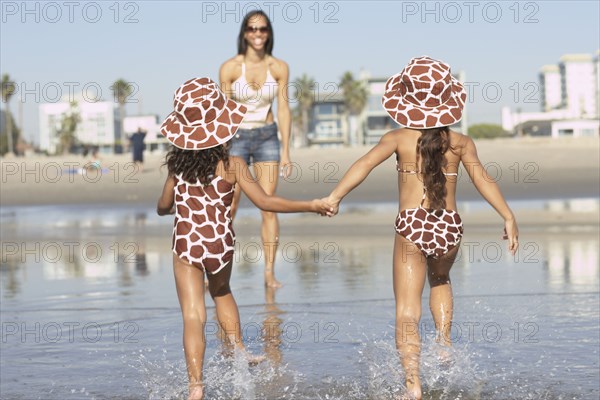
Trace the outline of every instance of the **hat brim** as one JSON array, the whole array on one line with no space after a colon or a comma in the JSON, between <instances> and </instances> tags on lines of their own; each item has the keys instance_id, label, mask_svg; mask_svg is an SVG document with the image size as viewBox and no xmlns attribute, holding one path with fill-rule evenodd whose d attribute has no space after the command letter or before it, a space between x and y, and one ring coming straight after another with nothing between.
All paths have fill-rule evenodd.
<instances>
[{"instance_id":1,"label":"hat brim","mask_svg":"<svg viewBox=\"0 0 600 400\"><path fill-rule=\"evenodd\" d=\"M451 79L452 90L451 94L446 102L436 107L426 107L416 105L408 101L401 95L400 90L391 91L384 94L382 98L382 103L383 107L393 120L399 124L408 128L427 129L448 126L458 123L462 118L467 95L464 87L457 79L452 76Z\"/></svg>"},{"instance_id":2,"label":"hat brim","mask_svg":"<svg viewBox=\"0 0 600 400\"><path fill-rule=\"evenodd\" d=\"M197 150L206 149L218 146L227 142L234 136L245 116L247 107L230 99L228 99L221 113L212 121L206 124L193 126L182 123L177 117L177 113L173 112L166 117L160 129L161 134L175 146L182 149L191 150Z\"/></svg>"}]
</instances>

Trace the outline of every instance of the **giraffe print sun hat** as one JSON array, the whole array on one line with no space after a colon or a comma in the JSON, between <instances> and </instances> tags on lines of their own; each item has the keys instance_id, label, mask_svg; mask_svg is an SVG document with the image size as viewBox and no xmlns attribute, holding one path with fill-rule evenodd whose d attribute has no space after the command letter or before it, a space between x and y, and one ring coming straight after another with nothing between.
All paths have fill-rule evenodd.
<instances>
[{"instance_id":1,"label":"giraffe print sun hat","mask_svg":"<svg viewBox=\"0 0 600 400\"><path fill-rule=\"evenodd\" d=\"M160 129L161 133L176 147L189 150L200 150L215 147L227 142L233 137L244 117L247 110L245 106L227 98L216 83L209 78L201 77L188 80L175 91L174 98L174 111L166 117Z\"/></svg>"},{"instance_id":2,"label":"giraffe print sun hat","mask_svg":"<svg viewBox=\"0 0 600 400\"><path fill-rule=\"evenodd\" d=\"M442 62L426 56L411 59L408 65L399 73L389 78L386 84L385 92L382 98L382 104L387 113L400 125L410 128L425 129L447 126L454 124L461 120L466 99L466 91L464 87L451 73L450 66Z\"/></svg>"}]
</instances>

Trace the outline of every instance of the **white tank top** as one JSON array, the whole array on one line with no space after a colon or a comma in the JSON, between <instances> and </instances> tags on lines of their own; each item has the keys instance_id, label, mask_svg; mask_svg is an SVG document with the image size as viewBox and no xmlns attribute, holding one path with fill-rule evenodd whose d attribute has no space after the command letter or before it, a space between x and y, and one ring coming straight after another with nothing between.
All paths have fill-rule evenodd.
<instances>
[{"instance_id":1,"label":"white tank top","mask_svg":"<svg viewBox=\"0 0 600 400\"><path fill-rule=\"evenodd\" d=\"M242 73L240 77L233 82L232 93L233 100L245 105L248 110L240 128L245 129L250 129L260 127L265 125L267 116L274 100L277 96L278 83L273 77L270 72L268 65L266 79L263 85L259 88L257 84L247 82L245 75L246 71L245 63L243 61L242 66Z\"/></svg>"}]
</instances>

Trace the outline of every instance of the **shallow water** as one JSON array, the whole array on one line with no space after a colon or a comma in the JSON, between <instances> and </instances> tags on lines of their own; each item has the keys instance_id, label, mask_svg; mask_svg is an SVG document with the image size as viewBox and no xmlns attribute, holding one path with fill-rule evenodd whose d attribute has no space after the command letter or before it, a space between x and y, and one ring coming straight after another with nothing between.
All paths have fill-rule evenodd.
<instances>
[{"instance_id":1,"label":"shallow water","mask_svg":"<svg viewBox=\"0 0 600 400\"><path fill-rule=\"evenodd\" d=\"M116 209L92 210L81 207L3 208L2 213L1 312L2 334L0 365L1 398L14 399L162 399L183 398L186 380L181 339L181 318L172 275L169 231L171 220L154 216L153 210ZM231 288L240 307L245 339L251 352L267 354L268 361L252 368L236 357L225 357L217 333L213 303L207 296L208 314L205 378L208 399L390 399L402 392L402 373L394 346L394 308L391 263L393 238L388 233L360 240L324 237L315 232L310 238L285 234L278 253L278 277L286 286L276 291L265 291L262 285L262 257L254 237L239 237ZM495 236L467 229L460 255L451 273L455 298L455 315L452 335L455 345L448 361L440 363L425 288L421 328L424 345L421 364L426 399L597 399L599 395L599 233L572 228L567 235L541 230L528 234L517 257L510 257Z\"/></svg>"}]
</instances>

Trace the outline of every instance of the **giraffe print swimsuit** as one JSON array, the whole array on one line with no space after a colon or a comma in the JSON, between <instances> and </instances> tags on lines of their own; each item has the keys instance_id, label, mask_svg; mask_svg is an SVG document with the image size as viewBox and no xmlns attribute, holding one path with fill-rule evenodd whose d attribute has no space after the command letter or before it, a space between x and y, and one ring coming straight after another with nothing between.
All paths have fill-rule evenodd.
<instances>
[{"instance_id":1,"label":"giraffe print swimsuit","mask_svg":"<svg viewBox=\"0 0 600 400\"><path fill-rule=\"evenodd\" d=\"M426 197L426 189L424 186L423 191L423 196L419 207L402 210L397 216L395 224L395 229L397 233L413 243L417 246L424 256L436 259L446 254L461 241L463 233L463 226L462 221L458 213L454 210L442 209L427 209L422 206ZM418 174L418 171L402 170L397 164L397 169L399 173ZM457 173L443 173L447 176L457 176Z\"/></svg>"},{"instance_id":2,"label":"giraffe print swimsuit","mask_svg":"<svg viewBox=\"0 0 600 400\"><path fill-rule=\"evenodd\" d=\"M235 240L231 216L231 205L233 198L234 186L219 176L215 177L208 185L204 185L199 182L194 184L185 181L180 175L176 175L175 196L176 215L174 223L173 236L173 252L181 258L191 264L205 269L207 273L216 274L233 259Z\"/></svg>"}]
</instances>

